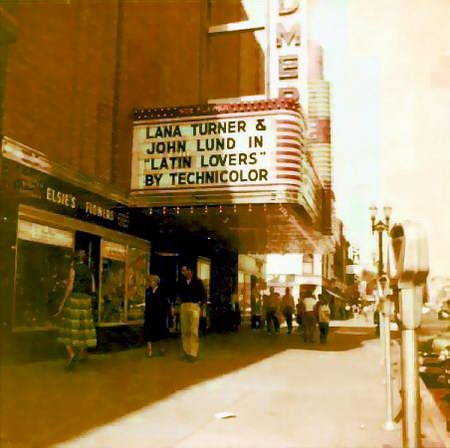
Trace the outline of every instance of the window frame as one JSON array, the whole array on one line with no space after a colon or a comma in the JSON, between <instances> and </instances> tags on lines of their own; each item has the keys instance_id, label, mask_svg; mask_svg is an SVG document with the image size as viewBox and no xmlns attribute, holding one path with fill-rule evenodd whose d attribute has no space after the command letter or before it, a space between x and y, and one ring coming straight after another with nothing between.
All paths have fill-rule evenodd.
<instances>
[{"instance_id":1,"label":"window frame","mask_svg":"<svg viewBox=\"0 0 450 448\"><path fill-rule=\"evenodd\" d=\"M303 257L302 263L302 267L303 275L314 275L314 254L304 254ZM308 270L305 269L306 266L308 266ZM310 265L310 270L309 268Z\"/></svg>"},{"instance_id":2,"label":"window frame","mask_svg":"<svg viewBox=\"0 0 450 448\"><path fill-rule=\"evenodd\" d=\"M253 95L246 95L234 97L212 98L206 98L206 103L220 104L233 103L245 101L255 101L267 99L270 91L270 4L270 0L264 0L266 7L265 20L253 19L243 21L233 22L217 25L207 25L207 33L205 47L205 57L207 64L204 64L204 67L208 66L211 59L210 52L210 42L213 37L226 34L236 33L253 32L256 40L255 32L265 30L265 38L261 50L265 59L264 64L265 69L264 76L264 93ZM206 70L202 78L207 79ZM204 91L202 96L204 97L205 93Z\"/></svg>"}]
</instances>

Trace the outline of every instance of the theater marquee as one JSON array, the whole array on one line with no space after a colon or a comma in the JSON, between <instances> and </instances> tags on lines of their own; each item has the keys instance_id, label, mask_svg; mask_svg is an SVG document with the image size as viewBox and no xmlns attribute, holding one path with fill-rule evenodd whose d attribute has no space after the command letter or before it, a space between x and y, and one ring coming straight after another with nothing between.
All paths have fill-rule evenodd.
<instances>
[{"instance_id":1,"label":"theater marquee","mask_svg":"<svg viewBox=\"0 0 450 448\"><path fill-rule=\"evenodd\" d=\"M136 112L133 141L132 189L136 195L148 195L148 200L154 202L163 196L171 195L171 204L188 197L191 204L193 195L206 203L213 197L224 203L242 196L255 198L253 202L267 202L268 196L285 199L284 192L297 192L301 184L301 166L303 154L303 142L304 124L296 102L292 100L275 100L259 103L245 103L234 105L195 106L191 108L154 109ZM183 116L189 113L193 116Z\"/></svg>"}]
</instances>

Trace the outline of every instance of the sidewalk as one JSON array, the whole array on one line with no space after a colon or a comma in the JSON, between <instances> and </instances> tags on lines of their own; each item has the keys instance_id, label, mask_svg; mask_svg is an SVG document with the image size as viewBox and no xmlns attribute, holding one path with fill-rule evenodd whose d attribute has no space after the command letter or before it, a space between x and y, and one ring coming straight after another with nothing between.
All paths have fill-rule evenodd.
<instances>
[{"instance_id":1,"label":"sidewalk","mask_svg":"<svg viewBox=\"0 0 450 448\"><path fill-rule=\"evenodd\" d=\"M372 338L374 328L364 328L355 320L355 326L333 327L328 345L304 344L297 334L269 336L264 332L244 328L237 333L211 335L201 340L200 359L194 365L179 360L179 340L170 341L167 357L148 360L143 358L143 349L93 356L89 363L73 374L62 373L62 361L28 364L2 370L1 446L10 448L51 446L85 448L229 447L244 448L269 448L337 447L348 448L401 447L401 430L385 431L382 427L385 420L383 373L380 341ZM430 421L425 408L422 427L424 448L445 447L445 441ZM218 419L217 413L230 412L230 418ZM395 389L397 407L400 399Z\"/></svg>"},{"instance_id":2,"label":"sidewalk","mask_svg":"<svg viewBox=\"0 0 450 448\"><path fill-rule=\"evenodd\" d=\"M380 340L369 340L360 347L345 351L326 351L289 349L240 370L178 392L164 400L89 433L60 447L94 448L105 447L174 447L178 448L227 447L245 448L302 447L340 447L344 448L383 447L401 447L401 427L390 432L383 429L385 409ZM425 414L423 418L424 447L445 447L445 440L441 440ZM334 338L339 337L339 332L360 331L361 322L356 320L352 329L348 321L345 329L336 328ZM217 418L219 413L228 414L228 418ZM397 393L396 408L400 406Z\"/></svg>"}]
</instances>

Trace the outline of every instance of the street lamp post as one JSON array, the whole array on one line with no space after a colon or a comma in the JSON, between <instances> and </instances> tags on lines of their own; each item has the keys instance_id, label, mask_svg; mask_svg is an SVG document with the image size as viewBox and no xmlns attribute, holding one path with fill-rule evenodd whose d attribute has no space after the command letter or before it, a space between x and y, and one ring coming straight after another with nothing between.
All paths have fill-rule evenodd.
<instances>
[{"instance_id":1,"label":"street lamp post","mask_svg":"<svg viewBox=\"0 0 450 448\"><path fill-rule=\"evenodd\" d=\"M378 210L376 206L372 206L369 208L372 225L372 233L378 232L378 276L382 276L384 272L383 259L383 233L389 231L389 224L392 208L387 206L383 208L384 216L385 220L379 220L377 223L376 221Z\"/></svg>"},{"instance_id":2,"label":"street lamp post","mask_svg":"<svg viewBox=\"0 0 450 448\"><path fill-rule=\"evenodd\" d=\"M384 274L383 257L383 232L389 233L389 223L392 207L383 207L385 221L380 220L376 222L378 210L375 206L370 206L370 212L372 227L372 233L378 232L378 281L380 301L382 306L381 310L382 318L380 320L381 340L383 348L385 372L385 385L386 409L387 419L384 428L391 431L395 426L393 416L393 396L392 383L391 360L390 320L391 308L391 303L387 296L389 278Z\"/></svg>"}]
</instances>

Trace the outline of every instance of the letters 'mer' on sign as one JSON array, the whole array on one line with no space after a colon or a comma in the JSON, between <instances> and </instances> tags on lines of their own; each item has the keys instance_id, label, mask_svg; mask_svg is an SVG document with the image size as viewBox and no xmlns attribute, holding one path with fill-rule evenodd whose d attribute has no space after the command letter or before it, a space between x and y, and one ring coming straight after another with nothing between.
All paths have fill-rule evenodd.
<instances>
[{"instance_id":1,"label":"letters 'mer' on sign","mask_svg":"<svg viewBox=\"0 0 450 448\"><path fill-rule=\"evenodd\" d=\"M307 40L302 38L306 35L306 0L278 0L278 2L270 2L270 34L269 38L270 56L269 67L270 75L270 97L276 97L298 99L303 109L307 110L308 95L307 90Z\"/></svg>"}]
</instances>

